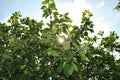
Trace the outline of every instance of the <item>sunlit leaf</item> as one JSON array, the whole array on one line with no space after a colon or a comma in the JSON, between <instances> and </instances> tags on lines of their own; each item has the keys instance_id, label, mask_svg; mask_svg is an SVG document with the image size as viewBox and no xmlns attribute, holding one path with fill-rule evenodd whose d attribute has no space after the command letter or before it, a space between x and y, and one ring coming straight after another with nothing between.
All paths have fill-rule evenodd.
<instances>
[{"instance_id":1,"label":"sunlit leaf","mask_svg":"<svg viewBox=\"0 0 120 80\"><path fill-rule=\"evenodd\" d=\"M78 68L76 64L72 63L73 65L74 70L78 72Z\"/></svg>"},{"instance_id":2,"label":"sunlit leaf","mask_svg":"<svg viewBox=\"0 0 120 80\"><path fill-rule=\"evenodd\" d=\"M66 41L63 46L64 49L66 50L70 49L70 42L68 41Z\"/></svg>"}]
</instances>

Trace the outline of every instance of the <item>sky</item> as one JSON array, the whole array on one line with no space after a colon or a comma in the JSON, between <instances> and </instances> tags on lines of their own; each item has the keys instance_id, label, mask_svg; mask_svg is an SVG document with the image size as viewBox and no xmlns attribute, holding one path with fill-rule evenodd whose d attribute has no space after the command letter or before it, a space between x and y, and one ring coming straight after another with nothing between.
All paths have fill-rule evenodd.
<instances>
[{"instance_id":1,"label":"sky","mask_svg":"<svg viewBox=\"0 0 120 80\"><path fill-rule=\"evenodd\" d=\"M80 21L81 19L82 13L85 9L90 10L93 14L92 20L94 23L94 29L96 33L100 30L104 31L106 36L107 35L109 34L109 31L115 31L120 37L120 12L119 12L113 9L117 5L118 1L119 0L55 0L58 11L61 13L69 12L69 17L73 20L73 24L78 25L80 25ZM41 0L0 0L0 22L6 22L9 17L16 11L20 11L23 16L24 17L29 16L27 17L33 18L37 20L41 20L42 18L42 11L40 9L42 6L41 2L43 1Z\"/></svg>"}]
</instances>

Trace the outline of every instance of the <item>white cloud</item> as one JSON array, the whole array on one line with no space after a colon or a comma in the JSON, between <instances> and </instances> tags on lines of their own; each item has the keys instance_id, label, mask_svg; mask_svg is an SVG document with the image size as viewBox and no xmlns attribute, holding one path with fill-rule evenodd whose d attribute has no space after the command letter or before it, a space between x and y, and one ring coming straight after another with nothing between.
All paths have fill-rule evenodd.
<instances>
[{"instance_id":1,"label":"white cloud","mask_svg":"<svg viewBox=\"0 0 120 80\"><path fill-rule=\"evenodd\" d=\"M104 6L105 5L105 1L101 1L97 6L96 8L98 9Z\"/></svg>"},{"instance_id":2,"label":"white cloud","mask_svg":"<svg viewBox=\"0 0 120 80\"><path fill-rule=\"evenodd\" d=\"M94 23L95 27L94 25L95 34L96 34L100 31L104 31L105 36L106 36L110 33L108 32L112 30L110 27L110 24L106 22L101 21L94 19L93 20Z\"/></svg>"},{"instance_id":3,"label":"white cloud","mask_svg":"<svg viewBox=\"0 0 120 80\"><path fill-rule=\"evenodd\" d=\"M86 10L84 9L90 9L88 10L92 11L92 7L88 2L87 4L86 0L73 0L72 4L71 2L65 2L61 4L57 4L57 7L60 13L70 12L69 13L69 15L72 20L73 20L73 24L80 25L81 15L82 17L82 11Z\"/></svg>"}]
</instances>

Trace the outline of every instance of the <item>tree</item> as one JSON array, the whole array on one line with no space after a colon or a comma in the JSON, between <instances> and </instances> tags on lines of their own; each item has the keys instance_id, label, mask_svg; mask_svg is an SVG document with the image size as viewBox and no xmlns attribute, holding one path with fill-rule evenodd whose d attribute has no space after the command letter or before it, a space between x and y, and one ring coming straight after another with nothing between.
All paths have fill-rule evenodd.
<instances>
[{"instance_id":1,"label":"tree","mask_svg":"<svg viewBox=\"0 0 120 80\"><path fill-rule=\"evenodd\" d=\"M55 3L53 0L43 0L42 4L43 16L44 18L50 20L50 21L46 23L42 20L41 21L37 21L28 17L24 18L23 19L20 13L21 12L16 12L12 15L8 21L9 25L5 23L0 23L0 79L3 80L50 80L48 79L57 80L119 80L120 78L120 59L118 60L115 59L114 52L120 52L120 43L116 40L120 37L114 32L110 32L109 36L105 37L103 36L104 32L100 31L98 34L93 37L89 36L90 33L94 33L93 29L94 25L90 18L94 15L88 10L85 10L82 14L81 26L72 25L72 20L68 17L69 13L61 14L59 13L56 8ZM100 41L100 43L97 42ZM98 46L93 46L96 45Z\"/></svg>"}]
</instances>

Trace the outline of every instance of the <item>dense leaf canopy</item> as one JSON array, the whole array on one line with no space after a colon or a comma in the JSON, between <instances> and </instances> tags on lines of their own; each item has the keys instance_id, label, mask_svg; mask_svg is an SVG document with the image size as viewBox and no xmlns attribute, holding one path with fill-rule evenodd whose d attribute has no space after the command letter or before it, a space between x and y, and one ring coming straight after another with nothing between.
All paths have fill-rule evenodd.
<instances>
[{"instance_id":1,"label":"dense leaf canopy","mask_svg":"<svg viewBox=\"0 0 120 80\"><path fill-rule=\"evenodd\" d=\"M117 39L120 37L114 32L110 32L109 36L104 37L104 32L100 31L98 34L91 37L90 34L94 33L93 26L94 28L94 23L90 20L93 15L89 10L85 10L82 14L81 23L80 27L72 24L72 20L68 17L69 13L61 14L59 13L57 9L53 0L43 0L42 4L43 4L42 8L43 12L43 18L44 18L50 21L46 22L42 20L38 21L34 20L29 17L23 18L20 13L21 12L17 12L13 13L7 23L0 23L0 80L54 80L120 80L120 59L116 60L115 56L113 55L117 52L120 53L120 41L119 43Z\"/></svg>"}]
</instances>

